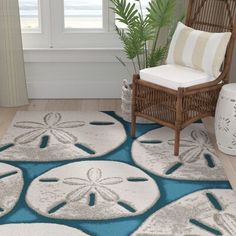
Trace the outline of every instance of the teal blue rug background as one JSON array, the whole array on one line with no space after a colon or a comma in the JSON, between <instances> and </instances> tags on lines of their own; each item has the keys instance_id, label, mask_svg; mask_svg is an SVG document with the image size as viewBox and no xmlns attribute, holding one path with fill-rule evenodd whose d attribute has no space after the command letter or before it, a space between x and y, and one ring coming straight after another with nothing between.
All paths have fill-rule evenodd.
<instances>
[{"instance_id":1,"label":"teal blue rug background","mask_svg":"<svg viewBox=\"0 0 236 236\"><path fill-rule=\"evenodd\" d=\"M159 187L161 193L161 197L157 203L143 215L112 220L94 221L82 221L60 220L51 219L39 215L28 207L25 201L25 194L32 180L42 174L53 168L69 163L83 161L83 159L79 160L73 161L66 161L42 163L36 163L28 162L30 163L16 162L4 162L20 168L23 172L24 178L24 188L20 199L14 209L8 214L0 219L0 224L17 223L53 223L62 224L81 229L83 231L91 235L102 236L128 236L138 228L142 222L159 209L176 200L181 198L186 195L202 189L222 188L231 189L230 183L226 181L194 181L172 180L156 176L147 171L142 170L154 179ZM130 124L124 121L113 112L105 112L120 121L124 126L127 133L127 139L125 143L110 153L101 157L89 159L90 160L107 160L118 161L130 164L136 166L132 160L131 155L131 149L132 141L129 135L130 129ZM139 124L137 127L137 137L142 135L152 129L160 128L161 126L157 124Z\"/></svg>"}]
</instances>

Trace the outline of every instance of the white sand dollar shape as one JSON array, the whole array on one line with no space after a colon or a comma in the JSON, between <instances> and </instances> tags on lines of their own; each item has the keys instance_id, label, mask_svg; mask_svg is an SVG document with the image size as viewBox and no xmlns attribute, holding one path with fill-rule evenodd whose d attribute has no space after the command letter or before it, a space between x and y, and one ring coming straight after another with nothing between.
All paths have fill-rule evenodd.
<instances>
[{"instance_id":1,"label":"white sand dollar shape","mask_svg":"<svg viewBox=\"0 0 236 236\"><path fill-rule=\"evenodd\" d=\"M139 169L124 163L111 161L85 161L74 163L55 168L36 178L31 184L26 195L26 201L30 207L40 214L51 218L89 220L98 220L118 218L138 215L143 213L153 205L160 198L159 190L154 180L149 177L149 176Z\"/></svg>"},{"instance_id":2,"label":"white sand dollar shape","mask_svg":"<svg viewBox=\"0 0 236 236\"><path fill-rule=\"evenodd\" d=\"M88 235L77 229L63 225L55 224L37 223L33 223L31 224L10 224L0 225L0 235L5 236L86 236Z\"/></svg>"},{"instance_id":3,"label":"white sand dollar shape","mask_svg":"<svg viewBox=\"0 0 236 236\"><path fill-rule=\"evenodd\" d=\"M174 179L197 180L227 180L222 165L217 157L213 146L208 136L208 134L203 124L196 123L187 127L181 132L180 149L180 153L179 157L174 156L174 131L166 127L152 130L135 140L132 147L132 157L136 164L153 173L160 176Z\"/></svg>"},{"instance_id":4,"label":"white sand dollar shape","mask_svg":"<svg viewBox=\"0 0 236 236\"><path fill-rule=\"evenodd\" d=\"M19 198L23 187L23 179L21 170L13 166L7 164L1 163L0 164L0 217L4 216L12 210L18 201Z\"/></svg>"},{"instance_id":5,"label":"white sand dollar shape","mask_svg":"<svg viewBox=\"0 0 236 236\"><path fill-rule=\"evenodd\" d=\"M149 235L188 235L210 236L215 235L233 236L236 235L236 195L233 190L227 189L208 189L210 190L199 191L184 197L174 202L159 210L148 218L132 235L134 236Z\"/></svg>"},{"instance_id":6,"label":"white sand dollar shape","mask_svg":"<svg viewBox=\"0 0 236 236\"><path fill-rule=\"evenodd\" d=\"M103 155L113 150L123 143L126 139L126 133L121 123L107 114L100 112L89 112L85 113L81 112L18 112L15 117L7 133L2 140L0 146L0 160L19 161L30 161L41 162L76 159L83 158L95 157Z\"/></svg>"}]
</instances>

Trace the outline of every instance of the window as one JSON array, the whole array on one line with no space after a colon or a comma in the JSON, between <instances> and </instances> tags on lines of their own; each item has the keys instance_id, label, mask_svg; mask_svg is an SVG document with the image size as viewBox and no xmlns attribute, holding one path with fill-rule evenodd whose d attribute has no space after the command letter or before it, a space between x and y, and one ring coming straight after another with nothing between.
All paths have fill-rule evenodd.
<instances>
[{"instance_id":1,"label":"window","mask_svg":"<svg viewBox=\"0 0 236 236\"><path fill-rule=\"evenodd\" d=\"M120 48L121 44L117 35L114 29L115 20L115 16L110 8L111 4L110 0L19 0L23 39L24 48Z\"/></svg>"},{"instance_id":2,"label":"window","mask_svg":"<svg viewBox=\"0 0 236 236\"><path fill-rule=\"evenodd\" d=\"M65 29L99 29L103 28L103 1L101 0L64 0L64 25Z\"/></svg>"},{"instance_id":3,"label":"window","mask_svg":"<svg viewBox=\"0 0 236 236\"><path fill-rule=\"evenodd\" d=\"M40 31L39 5L39 1L37 0L19 0L20 13L21 19L21 26L23 31L26 32L36 32Z\"/></svg>"}]
</instances>

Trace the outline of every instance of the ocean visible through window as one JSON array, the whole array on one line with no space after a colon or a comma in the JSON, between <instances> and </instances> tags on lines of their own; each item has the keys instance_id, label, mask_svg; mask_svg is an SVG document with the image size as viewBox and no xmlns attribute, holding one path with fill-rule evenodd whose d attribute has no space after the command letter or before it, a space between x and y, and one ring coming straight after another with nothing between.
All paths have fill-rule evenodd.
<instances>
[{"instance_id":1,"label":"ocean visible through window","mask_svg":"<svg viewBox=\"0 0 236 236\"><path fill-rule=\"evenodd\" d=\"M103 7L102 0L64 0L64 25L66 29L83 28L102 28L103 26Z\"/></svg>"},{"instance_id":2,"label":"ocean visible through window","mask_svg":"<svg viewBox=\"0 0 236 236\"><path fill-rule=\"evenodd\" d=\"M39 4L38 0L19 0L19 4L21 20L21 27L23 30L32 31L39 31L40 27L39 10Z\"/></svg>"},{"instance_id":3,"label":"ocean visible through window","mask_svg":"<svg viewBox=\"0 0 236 236\"><path fill-rule=\"evenodd\" d=\"M64 28L68 30L79 29L99 29L103 28L103 0L64 0ZM19 0L21 20L22 29L26 31L40 31L40 11L39 0ZM143 0L141 1L144 17L147 13L146 8L148 5L149 0ZM139 2L132 0L128 0L131 4L135 3L138 10L139 8ZM120 27L124 26L116 20L116 24Z\"/></svg>"}]
</instances>

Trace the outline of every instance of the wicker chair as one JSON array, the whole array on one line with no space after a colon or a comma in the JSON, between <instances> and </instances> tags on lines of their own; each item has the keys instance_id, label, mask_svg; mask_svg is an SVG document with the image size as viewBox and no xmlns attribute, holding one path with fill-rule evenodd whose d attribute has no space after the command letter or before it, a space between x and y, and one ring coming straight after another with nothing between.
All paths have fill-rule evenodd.
<instances>
[{"instance_id":1,"label":"wicker chair","mask_svg":"<svg viewBox=\"0 0 236 236\"><path fill-rule=\"evenodd\" d=\"M175 130L175 140L174 155L179 156L180 136L181 130L190 124L202 118L210 116L214 116L217 100L221 89L223 85L229 82L230 67L233 53L235 37L236 37L236 0L189 0L188 11L186 21L186 25L198 30L213 32L233 32L228 46L224 63L221 74L216 80L209 82L185 88L178 88L178 90L174 90L149 82L142 80L139 75L133 75L132 119L131 137L135 137L136 117L142 117L173 129Z\"/></svg>"}]
</instances>

